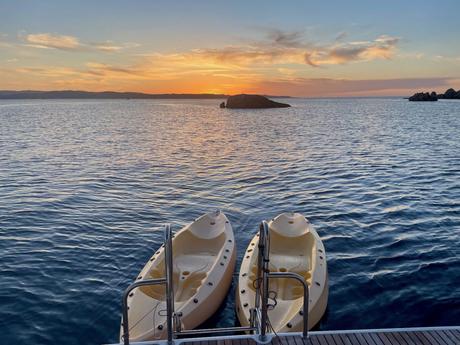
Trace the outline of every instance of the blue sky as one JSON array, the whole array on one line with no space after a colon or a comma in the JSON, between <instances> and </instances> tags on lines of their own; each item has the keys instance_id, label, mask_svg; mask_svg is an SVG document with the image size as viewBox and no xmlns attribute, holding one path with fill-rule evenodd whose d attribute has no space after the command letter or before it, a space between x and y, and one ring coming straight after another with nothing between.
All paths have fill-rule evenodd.
<instances>
[{"instance_id":1,"label":"blue sky","mask_svg":"<svg viewBox=\"0 0 460 345\"><path fill-rule=\"evenodd\" d=\"M0 6L0 89L56 89L79 88L91 90L109 89L154 92L271 92L319 96L311 92L315 80L322 89L336 80L343 84L329 95L347 95L346 82L370 80L375 90L357 90L352 94L404 94L414 87L425 87L441 91L447 86L455 86L460 76L460 1L324 1L320 2L302 1L91 1L44 1L1 1ZM391 87L389 80L403 80ZM376 80L381 80L381 89L377 85ZM302 94L302 81L306 91Z\"/></svg>"}]
</instances>

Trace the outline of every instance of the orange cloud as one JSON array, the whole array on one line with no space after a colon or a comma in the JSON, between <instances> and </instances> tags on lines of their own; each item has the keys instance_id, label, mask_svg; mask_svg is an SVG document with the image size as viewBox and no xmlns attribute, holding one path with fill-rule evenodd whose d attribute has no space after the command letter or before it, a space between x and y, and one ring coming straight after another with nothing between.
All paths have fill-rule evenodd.
<instances>
[{"instance_id":1,"label":"orange cloud","mask_svg":"<svg viewBox=\"0 0 460 345\"><path fill-rule=\"evenodd\" d=\"M79 41L76 37L64 35L55 35L48 33L42 33L40 34L28 34L25 38L26 42L27 42L32 46L38 48L42 48L49 49L47 48L57 49L70 50L79 48L81 45Z\"/></svg>"},{"instance_id":2,"label":"orange cloud","mask_svg":"<svg viewBox=\"0 0 460 345\"><path fill-rule=\"evenodd\" d=\"M157 54L156 58L173 63L183 62L199 64L208 64L233 66L267 64L307 64L312 66L335 65L343 64L352 62L369 61L377 59L389 59L393 57L399 42L399 38L383 35L372 41L342 43L336 42L330 45L318 46L301 42L297 32L289 33L276 32L270 35L271 41L256 42L251 45L239 46L230 46L213 49L195 49L191 51L178 54Z\"/></svg>"},{"instance_id":3,"label":"orange cloud","mask_svg":"<svg viewBox=\"0 0 460 345\"><path fill-rule=\"evenodd\" d=\"M56 49L70 51L87 51L96 50L104 52L118 52L125 49L138 47L139 45L135 43L131 43L117 44L110 40L102 42L82 43L77 37L65 35L60 35L48 33L40 33L36 34L27 34L24 39L27 46L35 48L50 49Z\"/></svg>"},{"instance_id":4,"label":"orange cloud","mask_svg":"<svg viewBox=\"0 0 460 345\"><path fill-rule=\"evenodd\" d=\"M131 43L117 44L111 40L107 40L109 41L91 43L87 44L88 47L92 47L95 49L105 52L118 52L128 48L135 48L139 46L139 44L135 43Z\"/></svg>"}]
</instances>

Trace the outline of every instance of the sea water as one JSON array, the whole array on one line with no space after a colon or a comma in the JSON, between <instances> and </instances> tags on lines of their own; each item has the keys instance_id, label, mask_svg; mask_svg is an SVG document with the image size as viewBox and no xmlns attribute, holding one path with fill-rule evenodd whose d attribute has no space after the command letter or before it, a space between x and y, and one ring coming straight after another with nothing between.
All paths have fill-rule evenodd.
<instances>
[{"instance_id":1,"label":"sea water","mask_svg":"<svg viewBox=\"0 0 460 345\"><path fill-rule=\"evenodd\" d=\"M163 241L162 223L171 223L175 231L205 212L221 209L230 219L237 241L239 263L247 245L263 219L269 219L284 211L302 212L316 228L325 245L329 272L329 306L318 329L344 329L452 325L459 324L460 317L460 101L414 103L401 99L285 99L292 109L241 110L219 109L219 100L13 100L0 102L0 343L5 344L99 344L118 341L122 292L135 278L147 260ZM205 326L210 327L235 325L234 285L220 310Z\"/></svg>"}]
</instances>

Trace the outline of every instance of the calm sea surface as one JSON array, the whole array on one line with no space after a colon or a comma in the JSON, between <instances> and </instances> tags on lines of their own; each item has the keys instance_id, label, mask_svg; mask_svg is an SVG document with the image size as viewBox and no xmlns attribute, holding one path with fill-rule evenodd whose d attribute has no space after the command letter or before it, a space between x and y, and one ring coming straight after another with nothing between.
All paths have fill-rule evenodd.
<instances>
[{"instance_id":1,"label":"calm sea surface","mask_svg":"<svg viewBox=\"0 0 460 345\"><path fill-rule=\"evenodd\" d=\"M289 210L302 212L316 227L326 246L330 280L329 307L319 329L334 329L448 325L460 324L460 102L411 103L401 99L332 99L310 100L294 99L290 109L244 110L219 109L217 100L207 101L131 100L98 101L74 100L0 101L0 344L98 344L118 341L121 295L162 241L161 223L170 222L176 231L203 213L220 207L230 219L238 242L239 260L260 221ZM206 326L234 325L234 293L233 289L221 309Z\"/></svg>"}]
</instances>

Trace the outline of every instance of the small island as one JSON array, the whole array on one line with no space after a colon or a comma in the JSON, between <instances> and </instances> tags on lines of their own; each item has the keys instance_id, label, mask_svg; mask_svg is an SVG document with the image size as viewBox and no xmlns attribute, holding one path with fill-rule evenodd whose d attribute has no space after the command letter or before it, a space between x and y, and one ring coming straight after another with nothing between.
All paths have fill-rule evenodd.
<instances>
[{"instance_id":1,"label":"small island","mask_svg":"<svg viewBox=\"0 0 460 345\"><path fill-rule=\"evenodd\" d=\"M254 95L240 94L238 95L230 96L227 100L227 104L221 103L220 106L221 108L240 109L246 109L269 108L285 108L291 106L288 104L277 102L271 100L266 97L259 95Z\"/></svg>"},{"instance_id":2,"label":"small island","mask_svg":"<svg viewBox=\"0 0 460 345\"><path fill-rule=\"evenodd\" d=\"M427 92L425 93L421 92L419 93L415 93L413 96L409 97L409 101L421 101L425 102L427 101L431 102L434 101L438 101L438 98L436 92L432 92L431 94Z\"/></svg>"},{"instance_id":3,"label":"small island","mask_svg":"<svg viewBox=\"0 0 460 345\"><path fill-rule=\"evenodd\" d=\"M407 99L410 101L423 102L427 101L431 102L434 101L438 101L438 99L460 99L460 89L459 91L455 91L455 90L451 88L447 90L446 90L444 94L437 94L434 91L430 93L426 92L415 93L415 94Z\"/></svg>"}]
</instances>

